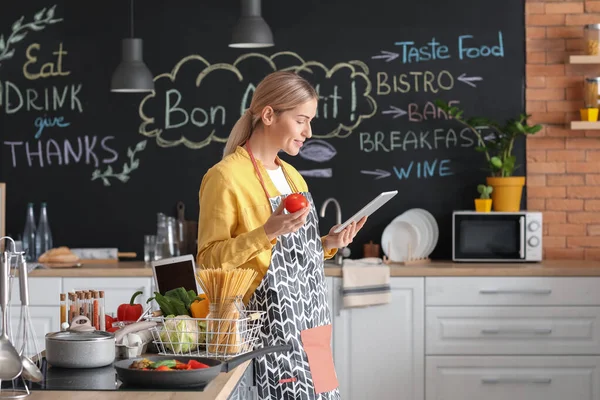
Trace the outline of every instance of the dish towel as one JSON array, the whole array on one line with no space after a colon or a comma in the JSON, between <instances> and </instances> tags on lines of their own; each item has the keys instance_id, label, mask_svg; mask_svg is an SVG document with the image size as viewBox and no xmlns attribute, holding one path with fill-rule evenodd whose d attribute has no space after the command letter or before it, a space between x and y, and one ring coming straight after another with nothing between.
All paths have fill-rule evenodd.
<instances>
[{"instance_id":1,"label":"dish towel","mask_svg":"<svg viewBox=\"0 0 600 400\"><path fill-rule=\"evenodd\" d=\"M367 258L360 260L344 260L342 283L342 291L343 303L345 308L358 307L363 307L389 303L391 300L390 277L390 267L384 264L382 260L377 258Z\"/></svg>"}]
</instances>

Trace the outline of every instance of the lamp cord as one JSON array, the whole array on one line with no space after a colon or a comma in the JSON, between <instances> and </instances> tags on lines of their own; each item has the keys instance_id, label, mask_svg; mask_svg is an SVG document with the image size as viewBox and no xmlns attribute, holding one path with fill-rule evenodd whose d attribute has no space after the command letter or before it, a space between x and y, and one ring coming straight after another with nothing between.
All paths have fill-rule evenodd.
<instances>
[{"instance_id":1,"label":"lamp cord","mask_svg":"<svg viewBox=\"0 0 600 400\"><path fill-rule=\"evenodd\" d=\"M134 36L134 0L130 0L130 33L132 39Z\"/></svg>"}]
</instances>

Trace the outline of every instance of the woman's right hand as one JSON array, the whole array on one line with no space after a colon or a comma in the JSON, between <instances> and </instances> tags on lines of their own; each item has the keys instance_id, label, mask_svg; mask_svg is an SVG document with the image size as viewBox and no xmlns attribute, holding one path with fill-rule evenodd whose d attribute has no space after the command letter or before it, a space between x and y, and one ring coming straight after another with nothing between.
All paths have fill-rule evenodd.
<instances>
[{"instance_id":1,"label":"woman's right hand","mask_svg":"<svg viewBox=\"0 0 600 400\"><path fill-rule=\"evenodd\" d=\"M280 235L295 232L303 226L310 210L310 205L298 211L288 214L284 213L284 202L283 199L277 208L265 223L264 226L265 233L270 241L274 239Z\"/></svg>"}]
</instances>

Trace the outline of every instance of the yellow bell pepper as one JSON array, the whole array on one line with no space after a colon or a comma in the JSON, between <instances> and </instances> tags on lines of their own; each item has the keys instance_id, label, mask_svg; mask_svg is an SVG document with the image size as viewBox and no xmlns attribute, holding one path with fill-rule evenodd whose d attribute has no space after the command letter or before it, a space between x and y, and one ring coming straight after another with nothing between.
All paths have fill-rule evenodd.
<instances>
[{"instance_id":1,"label":"yellow bell pepper","mask_svg":"<svg viewBox=\"0 0 600 400\"><path fill-rule=\"evenodd\" d=\"M195 300L190 306L191 316L194 318L206 318L209 312L209 303L208 299L204 298L201 300Z\"/></svg>"}]
</instances>

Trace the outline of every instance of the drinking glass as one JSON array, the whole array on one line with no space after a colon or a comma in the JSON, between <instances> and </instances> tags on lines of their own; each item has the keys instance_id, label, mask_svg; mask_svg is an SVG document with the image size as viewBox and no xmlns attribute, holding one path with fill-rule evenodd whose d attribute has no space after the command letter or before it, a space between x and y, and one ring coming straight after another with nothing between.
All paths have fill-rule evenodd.
<instances>
[{"instance_id":1,"label":"drinking glass","mask_svg":"<svg viewBox=\"0 0 600 400\"><path fill-rule=\"evenodd\" d=\"M150 261L154 260L154 255L156 248L156 235L145 235L144 238L144 260L146 264L150 263Z\"/></svg>"}]
</instances>

